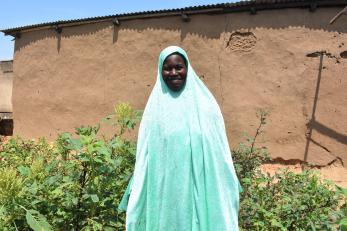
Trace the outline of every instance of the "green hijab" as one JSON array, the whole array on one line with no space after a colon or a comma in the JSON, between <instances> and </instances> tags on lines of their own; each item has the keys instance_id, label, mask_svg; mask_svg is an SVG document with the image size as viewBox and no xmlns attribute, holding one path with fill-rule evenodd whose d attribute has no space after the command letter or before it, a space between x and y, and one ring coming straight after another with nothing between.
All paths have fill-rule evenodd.
<instances>
[{"instance_id":1,"label":"green hijab","mask_svg":"<svg viewBox=\"0 0 347 231\"><path fill-rule=\"evenodd\" d=\"M239 184L234 168L226 134L224 122L220 109L214 97L199 78L191 66L186 52L178 46L171 46L164 49L159 56L157 80L147 103L140 126L137 145L136 161L134 173L119 208L126 211L126 227L128 231L191 231L231 231L238 230ZM173 53L180 53L187 61L187 77L185 86L178 92L171 91L166 85L161 76L164 60Z\"/></svg>"}]
</instances>

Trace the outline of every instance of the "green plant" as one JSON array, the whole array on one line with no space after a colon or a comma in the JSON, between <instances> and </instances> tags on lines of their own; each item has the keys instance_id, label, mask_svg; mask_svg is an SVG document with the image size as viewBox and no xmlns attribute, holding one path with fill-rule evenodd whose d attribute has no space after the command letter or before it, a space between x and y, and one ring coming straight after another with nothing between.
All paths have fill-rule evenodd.
<instances>
[{"instance_id":1,"label":"green plant","mask_svg":"<svg viewBox=\"0 0 347 231\"><path fill-rule=\"evenodd\" d=\"M335 219L332 215L338 208L339 196L334 192L332 184L325 181L321 182L318 176L309 170L298 174L286 171L277 173L271 177L263 175L252 180L241 202L241 207L239 215L240 225L244 230L336 230Z\"/></svg>"},{"instance_id":2,"label":"green plant","mask_svg":"<svg viewBox=\"0 0 347 231\"><path fill-rule=\"evenodd\" d=\"M119 128L120 129L119 134L120 135L124 134L125 131L134 129L137 123L140 119L142 114L142 110L134 110L129 103L120 103L115 107L114 114L108 115L105 119L104 117L103 121L108 123Z\"/></svg>"},{"instance_id":3,"label":"green plant","mask_svg":"<svg viewBox=\"0 0 347 231\"><path fill-rule=\"evenodd\" d=\"M121 137L126 129L133 129L140 118L140 112L133 110L127 103L116 106L114 118L118 118L114 124L118 127L120 132L109 139L98 137L99 126L89 126L76 128L77 139L72 134L66 133L61 134L53 144L48 143L42 138L38 142L16 138L10 140L5 144L1 142L0 153L0 208L0 230L117 230L124 230L125 213L119 214L117 208L132 173L135 160L136 143Z\"/></svg>"},{"instance_id":4,"label":"green plant","mask_svg":"<svg viewBox=\"0 0 347 231\"><path fill-rule=\"evenodd\" d=\"M57 140L53 143L49 143L42 138L37 141L14 138L0 144L0 230L4 231L17 230L107 230L125 231L125 213L118 213L117 208L133 171L135 161L136 145L134 141L126 139L123 135L127 130L131 131L139 121L141 112L131 108L129 104L120 104L115 109L115 114L104 119L117 127L118 132L109 139L98 136L99 126L89 126L77 128L75 135L68 133L60 134ZM346 230L346 201L341 205L341 198L345 199L346 189L339 188L335 189L331 183L322 180L313 171L306 171L299 174L283 171L271 176L262 173L259 168L263 163L270 160L267 150L263 148L258 148L256 142L266 123L267 112L261 109L257 114L260 122L254 136L238 146L233 152L233 157L236 170L244 190L241 196L239 216L239 222L241 230L336 230L339 223L341 230Z\"/></svg>"},{"instance_id":5,"label":"green plant","mask_svg":"<svg viewBox=\"0 0 347 231\"><path fill-rule=\"evenodd\" d=\"M269 113L265 110L261 109L257 111L257 118L259 119L259 123L255 133L253 137L246 135L246 142L240 144L234 149L232 151L234 165L241 182L247 191L247 186L251 179L257 176L260 172L259 167L264 163L271 159L269 153L265 147L258 148L256 145L257 138L264 132L264 125L266 125L266 118Z\"/></svg>"},{"instance_id":6,"label":"green plant","mask_svg":"<svg viewBox=\"0 0 347 231\"><path fill-rule=\"evenodd\" d=\"M258 137L262 134L268 113L264 110L260 110L256 113L260 121L254 136L246 139L246 143L241 143L238 147L233 150L233 159L236 170L243 188L241 195L239 215L239 225L241 230L337 230L336 221L340 217L339 204L340 196L335 191L332 182L321 181L318 175L311 171L306 171L296 174L286 170L276 173L273 177L260 171L261 165L270 161L270 157L266 149L257 147L256 142Z\"/></svg>"},{"instance_id":7,"label":"green plant","mask_svg":"<svg viewBox=\"0 0 347 231\"><path fill-rule=\"evenodd\" d=\"M336 189L339 195L342 197L343 203L339 212L340 217L339 215L340 220L338 220L338 223L340 227L341 231L347 231L347 189L337 186Z\"/></svg>"}]
</instances>

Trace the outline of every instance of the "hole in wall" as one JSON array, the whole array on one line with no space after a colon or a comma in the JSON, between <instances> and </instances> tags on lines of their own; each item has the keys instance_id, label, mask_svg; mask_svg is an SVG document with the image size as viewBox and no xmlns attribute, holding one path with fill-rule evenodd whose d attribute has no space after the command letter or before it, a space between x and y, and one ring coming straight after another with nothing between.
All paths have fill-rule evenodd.
<instances>
[{"instance_id":1,"label":"hole in wall","mask_svg":"<svg viewBox=\"0 0 347 231\"><path fill-rule=\"evenodd\" d=\"M256 45L257 39L255 35L251 32L246 32L236 31L231 34L227 42L226 43L226 49L232 51L250 51Z\"/></svg>"},{"instance_id":2,"label":"hole in wall","mask_svg":"<svg viewBox=\"0 0 347 231\"><path fill-rule=\"evenodd\" d=\"M4 119L0 120L0 135L5 136L12 136L13 134L13 120L11 119Z\"/></svg>"},{"instance_id":3,"label":"hole in wall","mask_svg":"<svg viewBox=\"0 0 347 231\"><path fill-rule=\"evenodd\" d=\"M347 57L347 51L344 51L340 53L340 57L346 59Z\"/></svg>"}]
</instances>

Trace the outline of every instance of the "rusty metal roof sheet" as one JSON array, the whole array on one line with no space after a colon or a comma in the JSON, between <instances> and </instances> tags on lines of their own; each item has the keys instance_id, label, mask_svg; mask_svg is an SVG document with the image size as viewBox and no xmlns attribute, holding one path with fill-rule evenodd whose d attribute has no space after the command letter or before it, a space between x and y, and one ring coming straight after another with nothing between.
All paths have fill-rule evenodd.
<instances>
[{"instance_id":1,"label":"rusty metal roof sheet","mask_svg":"<svg viewBox=\"0 0 347 231\"><path fill-rule=\"evenodd\" d=\"M313 11L318 7L347 6L347 0L251 0L249 1L243 1L232 3L224 3L205 5L201 5L182 8L147 11L111 15L78 19L70 20L62 20L19 27L4 29L0 30L7 35L14 35L19 32L50 27L74 25L117 19L118 21L136 19L142 18L161 17L185 14L189 15L207 13L211 14L224 13L248 11L251 13L255 13L256 11L265 10L289 8L308 8Z\"/></svg>"}]
</instances>

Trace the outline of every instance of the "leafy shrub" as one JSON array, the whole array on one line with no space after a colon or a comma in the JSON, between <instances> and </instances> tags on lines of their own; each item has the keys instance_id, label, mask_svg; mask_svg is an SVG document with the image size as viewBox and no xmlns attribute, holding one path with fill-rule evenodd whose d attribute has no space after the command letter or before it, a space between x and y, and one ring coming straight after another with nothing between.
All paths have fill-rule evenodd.
<instances>
[{"instance_id":1,"label":"leafy shrub","mask_svg":"<svg viewBox=\"0 0 347 231\"><path fill-rule=\"evenodd\" d=\"M333 215L338 208L339 197L334 191L333 185L326 182L321 182L318 176L311 172L307 171L297 174L287 171L277 173L271 177L263 175L256 178L247 186L247 190L244 193L239 216L240 218L240 226L245 230L336 230L336 219Z\"/></svg>"},{"instance_id":2,"label":"leafy shrub","mask_svg":"<svg viewBox=\"0 0 347 231\"><path fill-rule=\"evenodd\" d=\"M117 133L111 138L107 139L98 135L99 126L90 126L77 128L75 135L67 133L61 134L55 142L51 144L42 139L36 141L14 138L4 143L0 141L0 230L78 230L124 230L125 213L118 213L117 208L132 173L135 160L135 142L127 139L123 135L126 130L133 130L140 117L141 112L131 108L129 104L120 104L115 109L115 113L104 120L116 126ZM241 230L336 230L336 223L340 224L342 231L346 225L346 203L339 211L339 200L346 193L345 189L339 188L336 193L332 183L321 181L315 173L308 171L298 174L284 171L271 176L262 173L259 168L263 163L270 160L267 150L256 146L257 137L263 132L263 127L266 123L267 111L260 110L257 114L260 121L254 137L248 138L246 143L239 145L233 152L233 156L235 167L244 191L241 195L239 222Z\"/></svg>"},{"instance_id":3,"label":"leafy shrub","mask_svg":"<svg viewBox=\"0 0 347 231\"><path fill-rule=\"evenodd\" d=\"M239 217L239 225L241 230L337 230L336 222L342 215L342 211L339 211L339 203L342 195L335 192L335 186L330 182L320 180L319 176L313 171L307 171L297 174L285 170L277 173L273 176L267 175L261 172L259 167L270 160L269 154L265 148L260 148L256 147L256 141L258 137L263 131L263 127L266 123L267 112L261 109L257 114L259 121L259 125L254 136L246 139L246 143L241 143L233 152L233 158L236 170L243 188L241 195Z\"/></svg>"},{"instance_id":4,"label":"leafy shrub","mask_svg":"<svg viewBox=\"0 0 347 231\"><path fill-rule=\"evenodd\" d=\"M117 208L133 170L135 159L135 142L121 137L126 129L133 129L140 118L140 112L134 110L127 104L120 104L115 108L116 114L108 117L108 121L112 121L118 127L120 132L109 139L97 137L99 126L93 127L89 126L76 129L77 138L73 138L73 134L65 133L60 135L54 144L49 144L43 138L37 142L16 138L9 140L6 144L2 143L0 149L0 226L2 230L53 230L124 230L125 213L118 214Z\"/></svg>"},{"instance_id":5,"label":"leafy shrub","mask_svg":"<svg viewBox=\"0 0 347 231\"><path fill-rule=\"evenodd\" d=\"M343 203L341 207L340 214L340 218L341 218L338 223L340 226L341 231L347 231L347 189L343 188L337 186L337 191L344 199Z\"/></svg>"}]
</instances>

